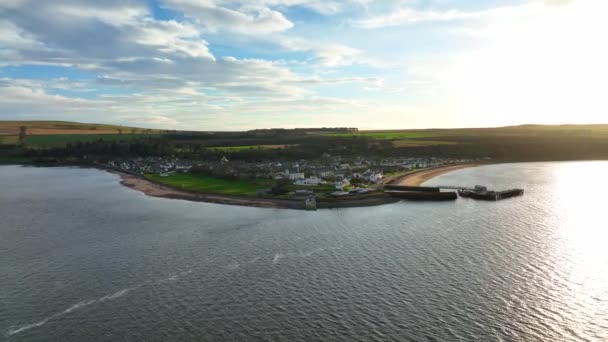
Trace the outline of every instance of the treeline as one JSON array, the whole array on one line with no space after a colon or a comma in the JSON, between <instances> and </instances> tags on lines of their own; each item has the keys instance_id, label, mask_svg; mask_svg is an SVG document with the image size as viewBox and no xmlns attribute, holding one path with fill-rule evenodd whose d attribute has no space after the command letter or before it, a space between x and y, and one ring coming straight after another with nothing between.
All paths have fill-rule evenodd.
<instances>
[{"instance_id":1,"label":"treeline","mask_svg":"<svg viewBox=\"0 0 608 342\"><path fill-rule=\"evenodd\" d=\"M608 139L595 139L590 137L574 136L554 136L540 136L526 137L522 136L512 137L497 136L475 137L450 137L452 141L457 140L458 144L452 145L422 146L395 149L394 154L405 154L416 157L421 156L429 156L459 158L475 158L488 157L495 160L510 161L536 161L608 159Z\"/></svg>"},{"instance_id":2,"label":"treeline","mask_svg":"<svg viewBox=\"0 0 608 342\"><path fill-rule=\"evenodd\" d=\"M78 158L83 158L86 156L109 157L133 157L160 156L173 154L174 150L170 141L164 139L152 138L143 139L128 141L105 141L101 139L97 141L89 142L68 143L65 147L56 147L44 149L27 149L23 150L22 155L26 157L35 158L42 158L46 157L61 158L67 157Z\"/></svg>"},{"instance_id":3,"label":"treeline","mask_svg":"<svg viewBox=\"0 0 608 342\"><path fill-rule=\"evenodd\" d=\"M170 155L193 159L218 159L224 156L231 160L249 162L280 160L316 159L327 153L334 156L364 156L372 158L398 157L437 157L471 159L487 157L497 160L514 161L608 159L608 139L586 134L582 135L560 134L549 135L541 134L532 136L512 135L475 135L471 134L459 136L451 135L432 137L437 141L448 141L452 144L430 146L426 145L395 148L390 140L378 140L364 136L337 136L317 134L281 134L274 137L266 134L272 130L261 131L194 134L170 134L133 140L105 141L101 139L90 142L69 143L64 147L39 149L15 146L0 147L0 155L23 156L34 158L82 158L89 156L100 159L107 158L130 157L165 156ZM281 148L269 148L257 147L231 150L213 149L208 147L229 146L249 146L251 145L285 145Z\"/></svg>"}]
</instances>

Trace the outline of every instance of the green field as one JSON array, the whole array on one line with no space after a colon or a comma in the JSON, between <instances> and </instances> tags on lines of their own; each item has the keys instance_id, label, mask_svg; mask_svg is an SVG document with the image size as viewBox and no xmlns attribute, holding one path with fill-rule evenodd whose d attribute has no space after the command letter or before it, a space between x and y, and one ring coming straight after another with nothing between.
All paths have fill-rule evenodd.
<instances>
[{"instance_id":1,"label":"green field","mask_svg":"<svg viewBox=\"0 0 608 342\"><path fill-rule=\"evenodd\" d=\"M275 181L270 179L246 179L228 180L204 175L186 174L173 174L166 177L162 177L156 174L149 174L144 177L159 183L190 191L232 195L251 196L255 196L257 189L273 187Z\"/></svg>"},{"instance_id":2,"label":"green field","mask_svg":"<svg viewBox=\"0 0 608 342\"><path fill-rule=\"evenodd\" d=\"M326 135L330 136L343 137L365 137L378 140L386 140L407 139L426 138L435 137L435 134L418 132L374 132L372 131L368 132L362 131L357 132L343 133L331 133Z\"/></svg>"},{"instance_id":3,"label":"green field","mask_svg":"<svg viewBox=\"0 0 608 342\"><path fill-rule=\"evenodd\" d=\"M37 135L27 136L26 141L26 146L37 147L60 147L64 146L68 143L89 142L97 141L101 139L104 141L124 141L136 139L140 139L150 137L156 137L159 135L135 134L56 134L52 135Z\"/></svg>"}]
</instances>

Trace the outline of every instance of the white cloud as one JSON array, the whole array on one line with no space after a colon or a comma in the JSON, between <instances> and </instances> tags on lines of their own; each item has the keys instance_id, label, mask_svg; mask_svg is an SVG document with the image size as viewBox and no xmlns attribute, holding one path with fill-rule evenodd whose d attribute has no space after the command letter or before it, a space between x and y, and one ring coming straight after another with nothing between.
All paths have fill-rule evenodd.
<instances>
[{"instance_id":1,"label":"white cloud","mask_svg":"<svg viewBox=\"0 0 608 342\"><path fill-rule=\"evenodd\" d=\"M358 58L363 54L361 50L337 43L330 43L319 41L313 41L301 38L281 36L282 37L275 37L274 42L284 49L287 49L293 51L301 51L312 52L316 57L320 64L327 67L332 67L356 64L362 62L362 60Z\"/></svg>"},{"instance_id":2,"label":"white cloud","mask_svg":"<svg viewBox=\"0 0 608 342\"><path fill-rule=\"evenodd\" d=\"M355 26L367 29L371 29L411 24L422 22L433 22L484 19L495 19L499 20L505 17L523 16L535 13L543 7L542 2L537 1L532 3L521 5L492 8L484 10L476 10L464 11L455 9L441 10L421 10L410 7L400 7L392 10L388 13L365 18L354 21Z\"/></svg>"},{"instance_id":3,"label":"white cloud","mask_svg":"<svg viewBox=\"0 0 608 342\"><path fill-rule=\"evenodd\" d=\"M145 90L160 90L183 89L197 87L211 87L244 96L291 96L299 92L293 85L283 85L284 81L297 78L286 68L278 66L271 62L257 59L240 59L227 57L216 60L201 36L198 28L190 23L154 20L146 7L139 6L137 2L114 1L104 2L103 6L94 3L71 0L44 2L25 1L19 6L0 13L0 29L2 41L8 48L6 64L52 64L80 68L101 75L98 81L110 86L133 87Z\"/></svg>"},{"instance_id":4,"label":"white cloud","mask_svg":"<svg viewBox=\"0 0 608 342\"><path fill-rule=\"evenodd\" d=\"M201 26L206 30L213 32L232 32L242 34L263 34L284 31L294 26L293 24L279 12L266 7L259 8L248 12L244 12L237 10L221 6L220 2L210 1L182 0L163 0L164 5L178 11L182 12L186 17L194 19Z\"/></svg>"}]
</instances>

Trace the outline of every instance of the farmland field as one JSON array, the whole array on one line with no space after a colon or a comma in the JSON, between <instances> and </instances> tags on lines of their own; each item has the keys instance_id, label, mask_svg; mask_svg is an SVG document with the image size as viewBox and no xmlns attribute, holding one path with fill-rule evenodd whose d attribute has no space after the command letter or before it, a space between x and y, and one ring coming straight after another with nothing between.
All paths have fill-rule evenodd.
<instances>
[{"instance_id":1,"label":"farmland field","mask_svg":"<svg viewBox=\"0 0 608 342\"><path fill-rule=\"evenodd\" d=\"M101 139L104 141L122 141L152 137L156 137L159 135L135 134L54 134L50 135L35 135L27 136L26 141L26 145L33 147L60 147L64 146L68 143L87 142L97 141Z\"/></svg>"},{"instance_id":2,"label":"farmland field","mask_svg":"<svg viewBox=\"0 0 608 342\"><path fill-rule=\"evenodd\" d=\"M378 140L386 140L407 139L426 138L430 138L438 135L430 133L422 132L381 132L371 131L367 132L363 131L357 132L341 133L337 133L323 134L325 135L339 137L365 137Z\"/></svg>"},{"instance_id":3,"label":"farmland field","mask_svg":"<svg viewBox=\"0 0 608 342\"><path fill-rule=\"evenodd\" d=\"M289 145L246 145L242 146L225 146L207 147L207 149L211 150L229 152L235 152L247 150L258 149L279 149L287 147Z\"/></svg>"},{"instance_id":4,"label":"farmland field","mask_svg":"<svg viewBox=\"0 0 608 342\"><path fill-rule=\"evenodd\" d=\"M166 177L162 177L156 174L149 174L144 177L150 180L163 184L190 191L199 192L233 195L251 196L255 196L257 189L270 187L274 184L274 180L268 179L246 179L228 180L204 175L186 174L173 174Z\"/></svg>"},{"instance_id":5,"label":"farmland field","mask_svg":"<svg viewBox=\"0 0 608 342\"><path fill-rule=\"evenodd\" d=\"M17 136L5 135L0 135L0 145L13 145L17 143L18 142L18 138Z\"/></svg>"},{"instance_id":6,"label":"farmland field","mask_svg":"<svg viewBox=\"0 0 608 342\"><path fill-rule=\"evenodd\" d=\"M457 142L447 141L442 141L422 140L396 140L391 142L394 147L410 147L427 146L450 145L454 145L458 144Z\"/></svg>"}]
</instances>

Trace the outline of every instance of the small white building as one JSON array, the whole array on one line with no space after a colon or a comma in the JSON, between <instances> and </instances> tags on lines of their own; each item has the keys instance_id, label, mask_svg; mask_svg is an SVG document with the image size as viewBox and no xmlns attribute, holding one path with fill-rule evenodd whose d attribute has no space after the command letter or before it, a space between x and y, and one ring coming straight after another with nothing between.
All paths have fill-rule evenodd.
<instances>
[{"instance_id":1,"label":"small white building","mask_svg":"<svg viewBox=\"0 0 608 342\"><path fill-rule=\"evenodd\" d=\"M327 178L334 177L335 173L332 171L324 171L320 173L320 176L323 178Z\"/></svg>"},{"instance_id":2,"label":"small white building","mask_svg":"<svg viewBox=\"0 0 608 342\"><path fill-rule=\"evenodd\" d=\"M337 190L341 190L345 187L349 185L350 185L350 181L348 179L344 179L340 181L338 181L335 183L335 187Z\"/></svg>"},{"instance_id":3,"label":"small white building","mask_svg":"<svg viewBox=\"0 0 608 342\"><path fill-rule=\"evenodd\" d=\"M369 175L368 180L371 183L378 183L383 177L382 173L373 173Z\"/></svg>"},{"instance_id":4,"label":"small white building","mask_svg":"<svg viewBox=\"0 0 608 342\"><path fill-rule=\"evenodd\" d=\"M311 176L311 177L304 179L299 180L295 182L296 185L315 186L319 185L320 184L322 180L319 178L315 176Z\"/></svg>"},{"instance_id":5,"label":"small white building","mask_svg":"<svg viewBox=\"0 0 608 342\"><path fill-rule=\"evenodd\" d=\"M286 173L287 178L293 181L301 180L305 178L305 177L304 173L299 172L293 173L288 173L290 172Z\"/></svg>"}]
</instances>

